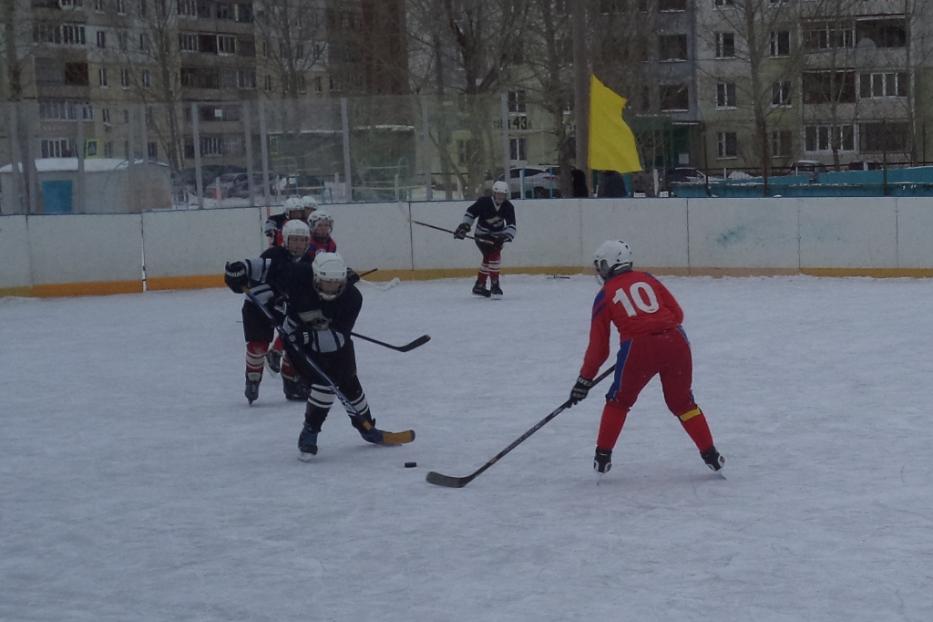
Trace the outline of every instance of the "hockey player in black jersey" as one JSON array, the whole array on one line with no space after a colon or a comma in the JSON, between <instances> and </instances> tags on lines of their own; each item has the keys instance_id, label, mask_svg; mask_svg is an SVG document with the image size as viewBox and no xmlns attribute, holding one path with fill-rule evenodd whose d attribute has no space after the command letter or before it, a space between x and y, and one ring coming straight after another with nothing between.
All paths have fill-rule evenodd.
<instances>
[{"instance_id":1,"label":"hockey player in black jersey","mask_svg":"<svg viewBox=\"0 0 933 622\"><path fill-rule=\"evenodd\" d=\"M414 439L413 431L387 432L377 428L358 378L354 348L351 333L362 306L362 295L352 282L348 281L348 268L339 254L324 252L316 255L311 265L284 261L280 257L251 259L227 263L225 271L225 282L233 292L249 291L265 305L276 295L283 295L287 302L287 315L281 318L279 330L286 339L286 350L293 359L293 363L310 386L305 413L305 419L298 443L302 459L307 460L318 452L317 440L323 424L336 398L340 397L354 427L366 441L376 444L402 444Z\"/></svg>"},{"instance_id":2,"label":"hockey player in black jersey","mask_svg":"<svg viewBox=\"0 0 933 622\"><path fill-rule=\"evenodd\" d=\"M498 181L493 184L491 197L487 196L481 197L466 210L461 223L454 232L455 239L464 239L476 220L475 242L482 255L482 261L472 293L480 296L500 298L503 294L500 283L501 252L504 244L513 240L517 232L514 206L508 199L509 187L505 181ZM486 288L487 276L490 282L490 289Z\"/></svg>"}]
</instances>

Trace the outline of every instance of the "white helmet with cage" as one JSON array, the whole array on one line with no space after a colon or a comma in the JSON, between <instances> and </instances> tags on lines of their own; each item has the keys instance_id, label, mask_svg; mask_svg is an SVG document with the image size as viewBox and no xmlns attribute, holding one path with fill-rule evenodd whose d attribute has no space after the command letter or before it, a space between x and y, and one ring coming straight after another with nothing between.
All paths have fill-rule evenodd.
<instances>
[{"instance_id":1,"label":"white helmet with cage","mask_svg":"<svg viewBox=\"0 0 933 622\"><path fill-rule=\"evenodd\" d=\"M346 286L348 269L346 263L338 253L320 252L315 257L312 263L314 287L320 298L327 301L336 299L344 290Z\"/></svg>"},{"instance_id":2,"label":"white helmet with cage","mask_svg":"<svg viewBox=\"0 0 933 622\"><path fill-rule=\"evenodd\" d=\"M495 182L492 187L492 191L494 194L498 194L509 195L509 188L508 184L504 181L500 180Z\"/></svg>"},{"instance_id":3,"label":"white helmet with cage","mask_svg":"<svg viewBox=\"0 0 933 622\"><path fill-rule=\"evenodd\" d=\"M291 219L286 222L282 228L282 241L283 245L293 257L299 258L307 251L310 244L310 229L303 220Z\"/></svg>"},{"instance_id":4,"label":"white helmet with cage","mask_svg":"<svg viewBox=\"0 0 933 622\"><path fill-rule=\"evenodd\" d=\"M313 197L309 195L305 195L301 197L302 204L307 211L312 212L317 209L318 205L317 200Z\"/></svg>"},{"instance_id":5,"label":"white helmet with cage","mask_svg":"<svg viewBox=\"0 0 933 622\"><path fill-rule=\"evenodd\" d=\"M632 250L629 244L620 240L608 240L601 244L594 253L594 265L598 276L603 282L612 277L632 269L633 261Z\"/></svg>"},{"instance_id":6,"label":"white helmet with cage","mask_svg":"<svg viewBox=\"0 0 933 622\"><path fill-rule=\"evenodd\" d=\"M308 224L310 228L312 236L318 239L326 239L332 233L334 221L333 218L328 212L323 209L316 209L308 218Z\"/></svg>"},{"instance_id":7,"label":"white helmet with cage","mask_svg":"<svg viewBox=\"0 0 933 622\"><path fill-rule=\"evenodd\" d=\"M304 220L304 205L300 197L289 197L284 204L284 212L289 219L297 218L303 220Z\"/></svg>"}]
</instances>

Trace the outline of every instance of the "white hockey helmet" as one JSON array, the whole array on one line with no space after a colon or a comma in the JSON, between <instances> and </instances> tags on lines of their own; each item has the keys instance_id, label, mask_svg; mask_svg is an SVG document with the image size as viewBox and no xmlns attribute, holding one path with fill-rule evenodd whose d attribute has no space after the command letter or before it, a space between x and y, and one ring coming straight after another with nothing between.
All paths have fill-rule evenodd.
<instances>
[{"instance_id":1,"label":"white hockey helmet","mask_svg":"<svg viewBox=\"0 0 933 622\"><path fill-rule=\"evenodd\" d=\"M282 239L283 245L293 257L301 257L307 251L310 244L310 230L306 223L302 220L296 219L290 219L284 224L282 230Z\"/></svg>"},{"instance_id":2,"label":"white hockey helmet","mask_svg":"<svg viewBox=\"0 0 933 622\"><path fill-rule=\"evenodd\" d=\"M339 297L346 287L348 270L346 263L338 253L320 252L315 257L312 263L314 287L321 299L329 301Z\"/></svg>"},{"instance_id":3,"label":"white hockey helmet","mask_svg":"<svg viewBox=\"0 0 933 622\"><path fill-rule=\"evenodd\" d=\"M304 205L300 197L289 197L284 204L284 209L285 213L288 218L298 218L303 220L305 218L304 211ZM296 216L295 212L301 212Z\"/></svg>"},{"instance_id":4,"label":"white hockey helmet","mask_svg":"<svg viewBox=\"0 0 933 622\"><path fill-rule=\"evenodd\" d=\"M629 244L620 240L608 240L601 244L594 253L594 264L596 272L601 281L605 281L614 276L632 269L633 262L632 251Z\"/></svg>"},{"instance_id":5,"label":"white hockey helmet","mask_svg":"<svg viewBox=\"0 0 933 622\"><path fill-rule=\"evenodd\" d=\"M313 197L309 195L306 195L301 197L302 204L309 212L317 209L318 205L317 200Z\"/></svg>"},{"instance_id":6,"label":"white hockey helmet","mask_svg":"<svg viewBox=\"0 0 933 622\"><path fill-rule=\"evenodd\" d=\"M333 218L328 212L323 209L316 209L308 218L308 224L310 228L312 236L321 239L326 239L332 231L334 222ZM319 227L326 226L328 231L318 231Z\"/></svg>"},{"instance_id":7,"label":"white hockey helmet","mask_svg":"<svg viewBox=\"0 0 933 622\"><path fill-rule=\"evenodd\" d=\"M499 194L508 195L510 192L508 184L504 181L499 180L495 182L492 187L492 192L495 194Z\"/></svg>"}]
</instances>

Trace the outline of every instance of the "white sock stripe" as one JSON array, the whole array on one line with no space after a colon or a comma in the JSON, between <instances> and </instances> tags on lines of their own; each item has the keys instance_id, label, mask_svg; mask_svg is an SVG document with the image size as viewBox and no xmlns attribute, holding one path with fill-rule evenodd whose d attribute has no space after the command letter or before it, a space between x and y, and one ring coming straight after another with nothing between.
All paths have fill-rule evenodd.
<instances>
[{"instance_id":1,"label":"white sock stripe","mask_svg":"<svg viewBox=\"0 0 933 622\"><path fill-rule=\"evenodd\" d=\"M308 402L315 406L323 408L330 408L333 404L335 400L335 396L333 393L321 392L312 387L308 397Z\"/></svg>"},{"instance_id":2,"label":"white sock stripe","mask_svg":"<svg viewBox=\"0 0 933 622\"><path fill-rule=\"evenodd\" d=\"M264 356L265 355L261 354L257 356L247 352L245 359L248 366L260 367L264 365Z\"/></svg>"}]
</instances>

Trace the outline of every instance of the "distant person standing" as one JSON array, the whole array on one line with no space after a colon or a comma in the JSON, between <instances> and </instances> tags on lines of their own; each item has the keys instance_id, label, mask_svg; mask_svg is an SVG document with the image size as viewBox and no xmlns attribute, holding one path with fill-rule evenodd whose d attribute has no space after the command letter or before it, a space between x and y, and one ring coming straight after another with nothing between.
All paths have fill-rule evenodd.
<instances>
[{"instance_id":1,"label":"distant person standing","mask_svg":"<svg viewBox=\"0 0 933 622\"><path fill-rule=\"evenodd\" d=\"M464 239L476 220L475 242L482 255L482 261L472 293L479 296L500 298L503 294L500 284L501 251L505 243L513 241L517 231L514 205L508 200L509 186L505 181L496 181L492 188L492 196L482 196L466 210L463 220L454 233L455 239ZM490 289L486 288L487 277L490 283Z\"/></svg>"},{"instance_id":2,"label":"distant person standing","mask_svg":"<svg viewBox=\"0 0 933 622\"><path fill-rule=\"evenodd\" d=\"M574 167L571 172L572 186L572 196L576 198L585 198L589 196L589 192L586 180L585 172L579 169Z\"/></svg>"},{"instance_id":3,"label":"distant person standing","mask_svg":"<svg viewBox=\"0 0 933 622\"><path fill-rule=\"evenodd\" d=\"M628 196L624 176L616 171L601 171L597 188L597 197L613 198L624 197Z\"/></svg>"},{"instance_id":4,"label":"distant person standing","mask_svg":"<svg viewBox=\"0 0 933 622\"><path fill-rule=\"evenodd\" d=\"M603 243L594 253L594 263L597 275L604 284L596 297L593 306L589 342L579 376L571 391L569 400L573 405L586 397L600 366L608 356L612 324L617 328L621 342L616 362L614 380L606 396L597 438L593 468L601 474L611 469L611 454L620 434L628 413L641 391L655 375L659 375L665 402L697 447L703 460L711 470L720 471L725 461L716 448L704 414L694 400L692 392L692 357L689 343L681 325L684 313L675 298L660 281L648 273L633 270L632 251L624 241L612 240Z\"/></svg>"}]
</instances>

